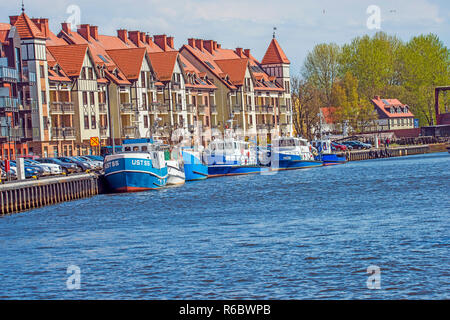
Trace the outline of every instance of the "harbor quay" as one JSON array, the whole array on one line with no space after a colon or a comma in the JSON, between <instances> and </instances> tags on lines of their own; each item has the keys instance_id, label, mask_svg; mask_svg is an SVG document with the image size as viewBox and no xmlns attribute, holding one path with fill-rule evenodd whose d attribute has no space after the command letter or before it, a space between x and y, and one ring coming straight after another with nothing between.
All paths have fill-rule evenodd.
<instances>
[{"instance_id":1,"label":"harbor quay","mask_svg":"<svg viewBox=\"0 0 450 320\"><path fill-rule=\"evenodd\" d=\"M36 180L31 180L4 182L0 187L0 196L1 214L5 215L22 212L42 207L75 200L92 197L101 194L107 194L111 192L103 172L98 173L81 173L68 176L47 178ZM349 151L338 155L345 156L349 162L386 158L407 156L430 153L445 152L448 144L442 143L436 144L413 146L406 146L391 148L382 148L366 150Z\"/></svg>"}]
</instances>

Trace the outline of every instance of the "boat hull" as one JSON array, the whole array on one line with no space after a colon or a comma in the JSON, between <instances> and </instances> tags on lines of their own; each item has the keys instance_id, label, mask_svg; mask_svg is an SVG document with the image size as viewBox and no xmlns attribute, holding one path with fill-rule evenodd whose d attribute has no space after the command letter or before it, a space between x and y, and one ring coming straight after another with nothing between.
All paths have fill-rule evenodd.
<instances>
[{"instance_id":1,"label":"boat hull","mask_svg":"<svg viewBox=\"0 0 450 320\"><path fill-rule=\"evenodd\" d=\"M204 180L208 178L208 166L203 164L200 158L200 154L195 152L183 151L183 155L184 167L185 177L186 181L195 181Z\"/></svg>"},{"instance_id":2,"label":"boat hull","mask_svg":"<svg viewBox=\"0 0 450 320\"><path fill-rule=\"evenodd\" d=\"M208 176L209 178L225 176L243 175L263 173L269 171L268 167L255 166L237 165L213 165L208 167Z\"/></svg>"},{"instance_id":3,"label":"boat hull","mask_svg":"<svg viewBox=\"0 0 450 320\"><path fill-rule=\"evenodd\" d=\"M116 155L114 156L110 156L105 159L105 178L111 191L120 193L129 192L136 192L159 189L167 185L168 174L167 167L157 168L153 167L152 161L148 156L142 155Z\"/></svg>"},{"instance_id":4,"label":"boat hull","mask_svg":"<svg viewBox=\"0 0 450 320\"><path fill-rule=\"evenodd\" d=\"M185 183L185 175L184 170L180 168L180 164L176 161L167 161L168 175L167 181L167 185L180 185Z\"/></svg>"},{"instance_id":5,"label":"boat hull","mask_svg":"<svg viewBox=\"0 0 450 320\"><path fill-rule=\"evenodd\" d=\"M274 171L289 170L304 169L309 168L320 167L324 165L323 161L311 160L303 160L300 155L280 154L274 154L276 161L272 160L271 165L271 170Z\"/></svg>"},{"instance_id":6,"label":"boat hull","mask_svg":"<svg viewBox=\"0 0 450 320\"><path fill-rule=\"evenodd\" d=\"M339 156L335 154L324 154L326 155L322 155L321 159L323 162L325 167L326 166L337 165L341 164L345 164L347 161L346 157L344 156Z\"/></svg>"}]
</instances>

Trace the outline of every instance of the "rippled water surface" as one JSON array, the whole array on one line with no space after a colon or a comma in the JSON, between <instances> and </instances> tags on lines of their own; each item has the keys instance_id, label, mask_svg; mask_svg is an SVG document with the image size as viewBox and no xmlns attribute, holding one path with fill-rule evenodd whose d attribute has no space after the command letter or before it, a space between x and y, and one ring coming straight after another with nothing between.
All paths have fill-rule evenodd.
<instances>
[{"instance_id":1,"label":"rippled water surface","mask_svg":"<svg viewBox=\"0 0 450 320\"><path fill-rule=\"evenodd\" d=\"M105 195L0 218L0 298L53 299L361 299L450 299L450 154L442 153L392 159L350 163L341 166L286 172L276 174L218 178L154 192L119 195ZM81 270L81 290L68 290L66 285L68 265L77 265ZM368 278L367 269L371 264L381 268L381 290L368 290L366 283Z\"/></svg>"}]
</instances>

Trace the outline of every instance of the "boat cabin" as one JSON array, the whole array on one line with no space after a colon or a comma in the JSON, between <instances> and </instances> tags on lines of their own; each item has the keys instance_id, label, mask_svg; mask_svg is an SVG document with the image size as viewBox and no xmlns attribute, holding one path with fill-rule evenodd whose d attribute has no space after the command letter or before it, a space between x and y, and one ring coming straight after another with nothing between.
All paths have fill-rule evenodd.
<instances>
[{"instance_id":1,"label":"boat cabin","mask_svg":"<svg viewBox=\"0 0 450 320\"><path fill-rule=\"evenodd\" d=\"M320 153L325 154L331 154L332 152L331 140L317 140L311 142L312 146Z\"/></svg>"}]
</instances>

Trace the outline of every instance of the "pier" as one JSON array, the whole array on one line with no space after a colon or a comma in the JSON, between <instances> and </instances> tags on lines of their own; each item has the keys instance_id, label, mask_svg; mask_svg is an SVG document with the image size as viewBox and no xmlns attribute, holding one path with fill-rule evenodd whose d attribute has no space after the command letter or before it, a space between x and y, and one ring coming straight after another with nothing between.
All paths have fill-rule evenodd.
<instances>
[{"instance_id":1,"label":"pier","mask_svg":"<svg viewBox=\"0 0 450 320\"><path fill-rule=\"evenodd\" d=\"M89 197L99 194L98 177L94 174L79 174L71 176L49 178L37 180L29 180L8 182L4 184L0 185L0 202L2 215L16 213L45 206Z\"/></svg>"},{"instance_id":2,"label":"pier","mask_svg":"<svg viewBox=\"0 0 450 320\"><path fill-rule=\"evenodd\" d=\"M390 148L378 149L362 150L346 152L341 154L346 156L348 161L358 161L376 159L381 158L385 158L407 156L420 154L424 154L432 152L444 152L446 144L439 144L435 145L423 145L403 147Z\"/></svg>"}]
</instances>

